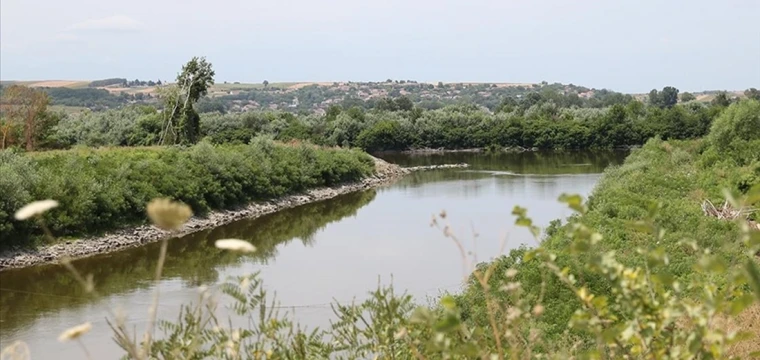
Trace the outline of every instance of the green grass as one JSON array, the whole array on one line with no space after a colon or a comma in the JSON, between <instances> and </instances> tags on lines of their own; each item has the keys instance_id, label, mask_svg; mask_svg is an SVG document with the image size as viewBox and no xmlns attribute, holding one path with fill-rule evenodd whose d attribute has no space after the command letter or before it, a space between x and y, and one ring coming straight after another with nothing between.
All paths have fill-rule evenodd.
<instances>
[{"instance_id":1,"label":"green grass","mask_svg":"<svg viewBox=\"0 0 760 360\"><path fill-rule=\"evenodd\" d=\"M702 275L694 270L699 254L681 241L694 241L701 249L708 249L730 268L744 261L743 246L738 240L740 232L738 224L702 215L701 204L706 199L723 204L723 189L738 190L748 176L760 176L760 160L742 167L729 160L707 166L703 161L710 147L706 140L664 142L655 138L630 155L622 166L608 168L589 199L587 213L570 219L570 224L550 227L542 245L558 255L558 263L569 268L571 273L596 294L605 294L609 291L608 284L590 272L586 266L592 257L612 250L618 259L628 266L645 266L646 260L637 250L661 247L669 255L670 263L661 273L686 282ZM553 342L565 338L567 325L574 311L580 307L577 297L555 278L548 278L543 304L547 313L537 321ZM526 298L534 301L538 300L545 270L540 267L537 261L522 262L525 248L512 251L509 255L496 260L493 284L501 284L508 280L503 275L508 268L518 269L518 275L514 280L522 283ZM478 324L487 325L487 311L483 306L483 288L472 281L457 301L464 310L465 317ZM570 254L570 236L574 224L582 224L599 232L604 238L585 254L578 256ZM665 231L664 239L655 244L653 235L636 230L630 223L649 218L650 211L657 203L661 207L652 220ZM724 278L711 278L710 282L717 285L723 284ZM503 297L503 293L493 290L494 296Z\"/></svg>"}]
</instances>

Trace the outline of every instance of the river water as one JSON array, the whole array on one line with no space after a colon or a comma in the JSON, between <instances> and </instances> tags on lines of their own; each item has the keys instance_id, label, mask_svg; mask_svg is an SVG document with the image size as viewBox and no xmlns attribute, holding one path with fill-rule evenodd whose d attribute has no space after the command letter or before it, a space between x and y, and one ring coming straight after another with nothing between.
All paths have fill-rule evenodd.
<instances>
[{"instance_id":1,"label":"river water","mask_svg":"<svg viewBox=\"0 0 760 360\"><path fill-rule=\"evenodd\" d=\"M447 292L459 291L464 275L459 249L440 230L430 226L431 216L445 210L454 233L483 261L497 256L502 242L508 249L536 243L526 229L513 227L512 207L519 205L528 208L528 213L539 226L546 226L552 219L565 218L572 213L556 200L563 193L589 194L606 166L623 162L626 152L535 152L493 155L464 153L429 155L382 155L386 160L405 166L467 162L471 168L413 173L393 184L287 210L256 219L246 220L171 240L160 288L159 318L175 320L181 304L197 301L199 285L213 286L228 277L259 272L268 292L275 292L282 306L291 312L298 322L309 327L329 325L332 314L329 303L364 299L379 283L392 283L397 291L407 291L421 304ZM0 272L0 345L5 346L16 340L27 342L34 359L83 359L85 354L75 344L57 342L60 332L74 325L90 321L94 329L82 339L94 359L118 359L122 353L112 340L106 320L109 309L122 309L128 316L128 323L141 331L146 325L155 284L152 280L160 246L156 244L78 260L73 265L83 273L93 275L99 297L88 296L69 273L60 266L48 265ZM259 248L254 256L241 257L215 249L213 242L222 238L241 238L251 242Z\"/></svg>"}]
</instances>

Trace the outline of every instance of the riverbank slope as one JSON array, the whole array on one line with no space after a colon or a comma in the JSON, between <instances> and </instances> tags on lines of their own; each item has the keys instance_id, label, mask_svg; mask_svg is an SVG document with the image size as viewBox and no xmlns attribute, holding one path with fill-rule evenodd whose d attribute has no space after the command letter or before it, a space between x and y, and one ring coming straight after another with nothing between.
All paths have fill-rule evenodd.
<instances>
[{"instance_id":1,"label":"riverbank slope","mask_svg":"<svg viewBox=\"0 0 760 360\"><path fill-rule=\"evenodd\" d=\"M24 267L47 263L52 263L66 257L79 258L112 252L161 240L170 237L176 237L219 226L247 218L254 218L289 208L329 199L341 195L384 185L412 172L449 168L464 168L467 164L457 164L426 166L404 168L372 156L374 163L374 174L359 181L328 187L315 188L301 193L284 196L270 201L254 202L236 209L213 211L203 216L194 216L177 232L167 232L150 225L131 227L111 232L101 236L86 237L41 247L35 250L16 250L0 253L0 271L7 269Z\"/></svg>"}]
</instances>

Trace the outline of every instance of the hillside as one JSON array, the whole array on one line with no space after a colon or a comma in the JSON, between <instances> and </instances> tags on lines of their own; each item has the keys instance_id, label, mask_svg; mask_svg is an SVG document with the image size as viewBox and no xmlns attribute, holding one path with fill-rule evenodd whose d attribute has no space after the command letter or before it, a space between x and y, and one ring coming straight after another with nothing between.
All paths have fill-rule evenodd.
<instances>
[{"instance_id":1,"label":"hillside","mask_svg":"<svg viewBox=\"0 0 760 360\"><path fill-rule=\"evenodd\" d=\"M424 109L435 109L454 104L473 104L493 110L501 106L505 98L520 99L536 92L562 106L603 107L631 97L646 102L648 94L624 94L606 89L596 89L570 84L550 83L479 83L475 82L453 83L429 83L410 80L388 80L381 82L289 82L257 84L233 82L220 82L209 88L207 97L201 100L197 106L199 112L244 112L256 110L278 110L296 113L326 114L331 106L336 105L346 108L357 106L365 109L381 106L383 101L388 98L408 97L414 105ZM157 98L161 87L168 84L159 80L128 80L121 77L88 82L84 81L50 80L14 82L5 80L2 85L20 84L32 87L47 88L52 104L67 112L74 112L87 108L98 111L135 103L153 105L158 105ZM711 102L720 91L704 91L693 94L698 102ZM743 97L743 91L730 91L728 97Z\"/></svg>"}]
</instances>

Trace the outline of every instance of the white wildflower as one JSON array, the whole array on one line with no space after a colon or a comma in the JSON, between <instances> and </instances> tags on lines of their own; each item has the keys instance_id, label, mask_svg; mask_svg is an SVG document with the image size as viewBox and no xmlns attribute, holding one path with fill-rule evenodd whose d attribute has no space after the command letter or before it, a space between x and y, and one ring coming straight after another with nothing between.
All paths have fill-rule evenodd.
<instances>
[{"instance_id":1,"label":"white wildflower","mask_svg":"<svg viewBox=\"0 0 760 360\"><path fill-rule=\"evenodd\" d=\"M76 340L83 335L89 332L92 328L91 323L88 322L83 324L75 326L66 330L59 336L58 340L61 342L72 340Z\"/></svg>"},{"instance_id":2,"label":"white wildflower","mask_svg":"<svg viewBox=\"0 0 760 360\"><path fill-rule=\"evenodd\" d=\"M58 206L60 204L54 200L42 200L30 203L26 205L20 209L15 213L15 219L20 220L26 220L32 217L43 214L45 212Z\"/></svg>"},{"instance_id":3,"label":"white wildflower","mask_svg":"<svg viewBox=\"0 0 760 360\"><path fill-rule=\"evenodd\" d=\"M256 250L254 246L248 242L242 240L236 239L224 239L222 240L218 240L215 242L215 246L220 249L235 251L246 252L252 252Z\"/></svg>"}]
</instances>

